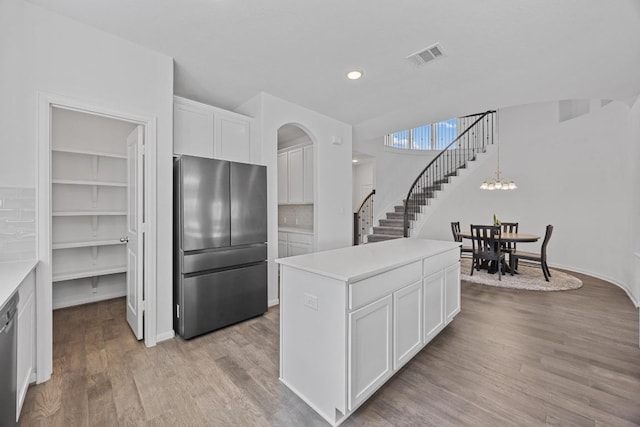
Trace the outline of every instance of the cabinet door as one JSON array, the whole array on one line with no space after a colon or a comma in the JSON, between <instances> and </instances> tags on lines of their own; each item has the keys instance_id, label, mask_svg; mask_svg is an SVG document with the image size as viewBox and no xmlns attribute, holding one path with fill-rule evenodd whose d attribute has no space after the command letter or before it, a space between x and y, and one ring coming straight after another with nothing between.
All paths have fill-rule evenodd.
<instances>
[{"instance_id":1,"label":"cabinet door","mask_svg":"<svg viewBox=\"0 0 640 427\"><path fill-rule=\"evenodd\" d=\"M287 204L289 199L288 184L288 152L278 153L277 165L278 181L278 204Z\"/></svg>"},{"instance_id":2,"label":"cabinet door","mask_svg":"<svg viewBox=\"0 0 640 427\"><path fill-rule=\"evenodd\" d=\"M306 254L311 253L311 246L306 244L292 242L288 242L288 256L293 256Z\"/></svg>"},{"instance_id":3,"label":"cabinet door","mask_svg":"<svg viewBox=\"0 0 640 427\"><path fill-rule=\"evenodd\" d=\"M424 301L423 305L424 309L424 344L428 343L431 339L437 335L444 325L444 275L442 270L424 278L423 289Z\"/></svg>"},{"instance_id":4,"label":"cabinet door","mask_svg":"<svg viewBox=\"0 0 640 427\"><path fill-rule=\"evenodd\" d=\"M16 404L17 414L19 414L26 395L29 384L35 371L35 273L31 272L21 284L19 288L19 297L17 323L17 400Z\"/></svg>"},{"instance_id":5,"label":"cabinet door","mask_svg":"<svg viewBox=\"0 0 640 427\"><path fill-rule=\"evenodd\" d=\"M289 203L303 203L304 174L303 171L304 167L303 156L303 148L299 148L289 151L289 175L288 179L289 185Z\"/></svg>"},{"instance_id":6,"label":"cabinet door","mask_svg":"<svg viewBox=\"0 0 640 427\"><path fill-rule=\"evenodd\" d=\"M226 116L224 113L216 112L215 117L215 133L214 156L221 159L233 161L249 163L251 160L251 122L248 117L246 120L239 118Z\"/></svg>"},{"instance_id":7,"label":"cabinet door","mask_svg":"<svg viewBox=\"0 0 640 427\"><path fill-rule=\"evenodd\" d=\"M279 240L278 243L278 252L277 256L278 258L289 257L287 248L288 246L286 241L283 241Z\"/></svg>"},{"instance_id":8,"label":"cabinet door","mask_svg":"<svg viewBox=\"0 0 640 427\"><path fill-rule=\"evenodd\" d=\"M393 320L394 354L394 369L398 369L414 356L422 347L423 338L422 329L422 281L420 281L394 292L393 297Z\"/></svg>"},{"instance_id":9,"label":"cabinet door","mask_svg":"<svg viewBox=\"0 0 640 427\"><path fill-rule=\"evenodd\" d=\"M194 106L178 104L174 104L174 153L191 155L203 157L213 158L214 154L214 133L213 112L208 110L198 108Z\"/></svg>"},{"instance_id":10,"label":"cabinet door","mask_svg":"<svg viewBox=\"0 0 640 427\"><path fill-rule=\"evenodd\" d=\"M304 160L303 169L303 203L314 203L314 168L313 145L309 146L305 146L303 149L303 156Z\"/></svg>"},{"instance_id":11,"label":"cabinet door","mask_svg":"<svg viewBox=\"0 0 640 427\"><path fill-rule=\"evenodd\" d=\"M460 264L457 263L446 268L444 273L445 291L445 305L446 323L448 323L454 318L456 314L460 312Z\"/></svg>"},{"instance_id":12,"label":"cabinet door","mask_svg":"<svg viewBox=\"0 0 640 427\"><path fill-rule=\"evenodd\" d=\"M392 303L392 295L388 296L381 299L349 314L348 388L349 392L349 410L352 410L365 400L382 384L393 374L392 362L392 327L391 323Z\"/></svg>"}]
</instances>

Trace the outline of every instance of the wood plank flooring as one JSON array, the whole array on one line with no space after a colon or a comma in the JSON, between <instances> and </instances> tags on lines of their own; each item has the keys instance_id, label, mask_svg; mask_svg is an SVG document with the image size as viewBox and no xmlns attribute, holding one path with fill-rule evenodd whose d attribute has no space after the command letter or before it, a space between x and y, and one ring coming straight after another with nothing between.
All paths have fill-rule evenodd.
<instances>
[{"instance_id":1,"label":"wood plank flooring","mask_svg":"<svg viewBox=\"0 0 640 427\"><path fill-rule=\"evenodd\" d=\"M577 274L586 284L577 291L547 293L494 288L462 282L462 311L444 331L345 422L344 426L502 426L506 425L619 426L640 425L640 350L638 346L638 312L623 292L609 283ZM135 340L126 323L124 299L54 311L54 374L48 383L30 387L21 416L21 426L322 426L329 425L278 381L279 311L277 307L260 317L187 342L177 338L149 349Z\"/></svg>"}]
</instances>

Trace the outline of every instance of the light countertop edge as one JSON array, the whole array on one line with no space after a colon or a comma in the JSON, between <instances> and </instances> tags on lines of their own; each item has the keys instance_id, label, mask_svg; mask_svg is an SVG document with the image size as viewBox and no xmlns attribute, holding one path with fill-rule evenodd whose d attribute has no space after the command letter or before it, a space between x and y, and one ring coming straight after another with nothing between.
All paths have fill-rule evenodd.
<instances>
[{"instance_id":1,"label":"light countertop edge","mask_svg":"<svg viewBox=\"0 0 640 427\"><path fill-rule=\"evenodd\" d=\"M35 260L0 263L0 306L4 305L15 292L27 276L34 270L39 261Z\"/></svg>"},{"instance_id":2,"label":"light countertop edge","mask_svg":"<svg viewBox=\"0 0 640 427\"><path fill-rule=\"evenodd\" d=\"M458 242L409 238L405 238L363 245L353 246L308 254L276 259L275 262L281 265L294 268L341 281L347 283L354 283L402 266L458 248L462 245ZM346 274L337 271L341 268L332 268L332 260L327 260L335 253L343 264L351 262L348 253L363 255L370 261L375 258L367 257L369 251L357 248L373 247L375 245L376 252L388 251L395 252L395 256L383 256L371 263L375 267L364 267L360 269L354 268L352 273ZM423 250L414 254L404 253L398 256L397 250L404 246L406 251L407 242L415 249L417 245L424 245Z\"/></svg>"}]
</instances>

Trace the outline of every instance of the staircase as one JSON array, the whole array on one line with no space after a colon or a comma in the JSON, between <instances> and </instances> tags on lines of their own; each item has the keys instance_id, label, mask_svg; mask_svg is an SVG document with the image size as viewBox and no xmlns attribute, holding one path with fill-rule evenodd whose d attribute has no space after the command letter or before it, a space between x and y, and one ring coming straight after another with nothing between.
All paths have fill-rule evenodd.
<instances>
[{"instance_id":1,"label":"staircase","mask_svg":"<svg viewBox=\"0 0 640 427\"><path fill-rule=\"evenodd\" d=\"M432 160L416 179L401 204L394 206L394 212L386 212L386 219L379 219L379 225L373 227L373 233L367 236L368 243L394 239L405 237L409 237L412 225L418 220L419 216L443 188L444 184L449 184L451 177L458 175L459 170L466 168L468 163L474 161L477 153L485 152L488 145L493 144L495 132L495 111L488 111L484 113L465 117L460 119L461 124L471 123L468 127Z\"/></svg>"}]
</instances>

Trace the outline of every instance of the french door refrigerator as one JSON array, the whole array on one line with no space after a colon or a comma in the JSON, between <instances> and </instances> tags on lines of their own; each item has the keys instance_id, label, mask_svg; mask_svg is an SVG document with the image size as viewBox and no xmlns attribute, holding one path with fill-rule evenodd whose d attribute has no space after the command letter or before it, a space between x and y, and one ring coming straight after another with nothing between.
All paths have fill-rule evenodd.
<instances>
[{"instance_id":1,"label":"french door refrigerator","mask_svg":"<svg viewBox=\"0 0 640 427\"><path fill-rule=\"evenodd\" d=\"M174 165L174 329L181 337L188 339L262 314L267 311L267 239L266 166L255 165L183 155L176 159Z\"/></svg>"}]
</instances>

